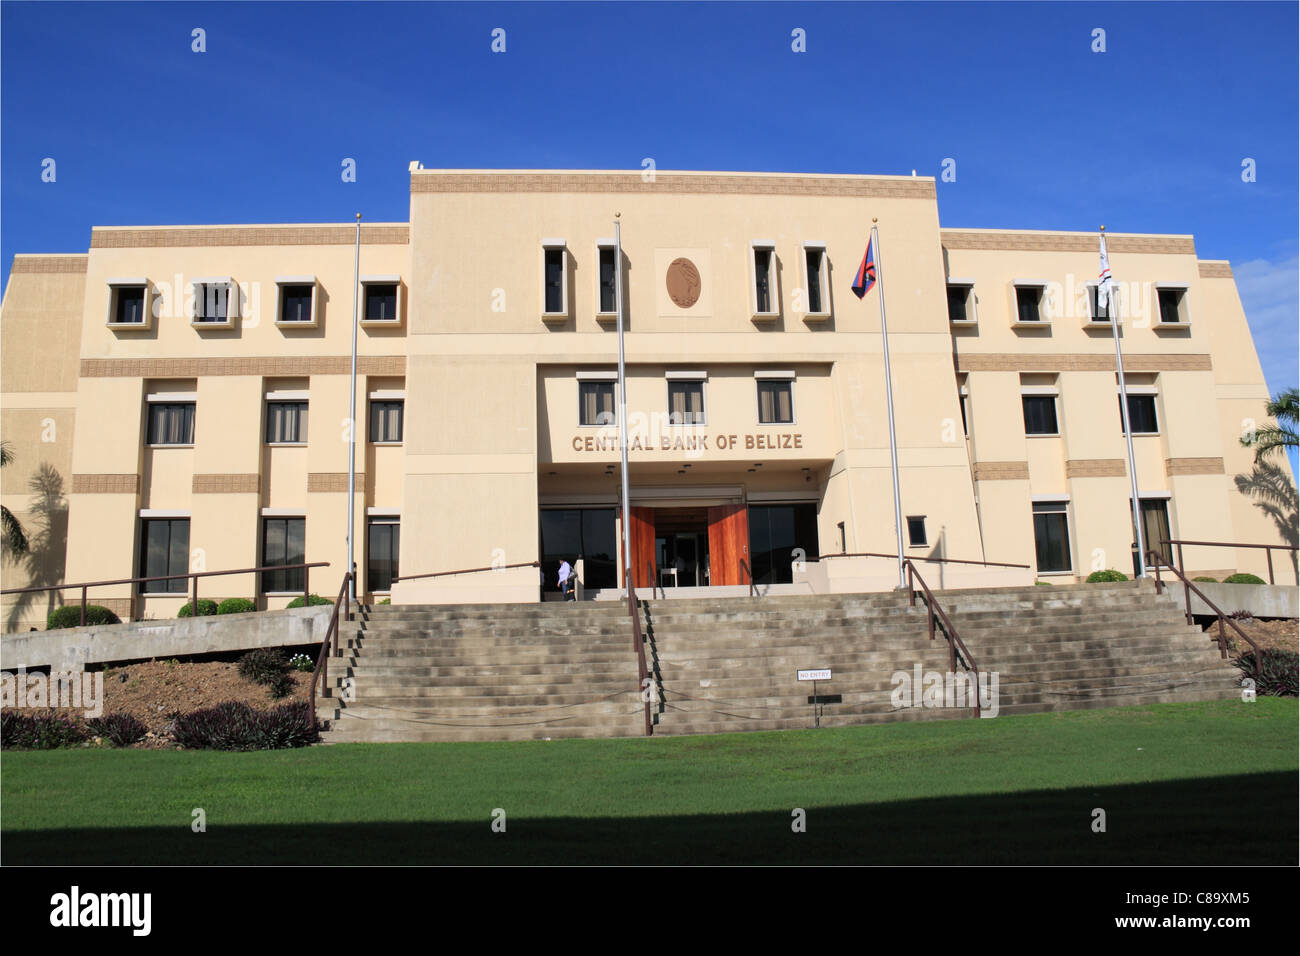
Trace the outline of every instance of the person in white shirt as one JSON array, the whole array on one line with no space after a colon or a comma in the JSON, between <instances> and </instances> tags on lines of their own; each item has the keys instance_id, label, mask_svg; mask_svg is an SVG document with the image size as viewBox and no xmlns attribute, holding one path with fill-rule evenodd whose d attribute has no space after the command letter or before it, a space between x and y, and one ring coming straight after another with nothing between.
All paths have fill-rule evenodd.
<instances>
[{"instance_id":1,"label":"person in white shirt","mask_svg":"<svg viewBox=\"0 0 1300 956\"><path fill-rule=\"evenodd\" d=\"M564 600L575 600L573 592L573 573L572 568L567 559L563 559L559 568L558 577L559 587L562 593Z\"/></svg>"}]
</instances>

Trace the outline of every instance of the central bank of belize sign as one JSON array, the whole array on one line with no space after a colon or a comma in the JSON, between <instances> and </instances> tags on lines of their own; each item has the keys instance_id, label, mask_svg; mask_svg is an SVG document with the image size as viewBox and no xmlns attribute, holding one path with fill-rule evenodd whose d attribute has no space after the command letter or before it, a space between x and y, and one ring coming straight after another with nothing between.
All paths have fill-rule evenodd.
<instances>
[{"instance_id":1,"label":"central bank of belize sign","mask_svg":"<svg viewBox=\"0 0 1300 956\"><path fill-rule=\"evenodd\" d=\"M633 435L628 446L629 452L685 452L700 455L713 451L754 450L803 450L803 434L799 432L784 432L733 434L699 432L686 434L653 436ZM620 446L618 434L573 435L571 442L572 451L579 453L619 451Z\"/></svg>"}]
</instances>

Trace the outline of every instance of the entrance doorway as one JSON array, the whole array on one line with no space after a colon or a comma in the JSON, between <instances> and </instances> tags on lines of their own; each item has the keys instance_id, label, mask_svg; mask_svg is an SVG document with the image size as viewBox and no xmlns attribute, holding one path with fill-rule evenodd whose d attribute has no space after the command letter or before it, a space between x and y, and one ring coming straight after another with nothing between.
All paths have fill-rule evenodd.
<instances>
[{"instance_id":1,"label":"entrance doorway","mask_svg":"<svg viewBox=\"0 0 1300 956\"><path fill-rule=\"evenodd\" d=\"M684 587L705 586L710 583L708 519L707 508L679 508L675 509L655 509L655 563L660 579L655 583L662 587Z\"/></svg>"}]
</instances>

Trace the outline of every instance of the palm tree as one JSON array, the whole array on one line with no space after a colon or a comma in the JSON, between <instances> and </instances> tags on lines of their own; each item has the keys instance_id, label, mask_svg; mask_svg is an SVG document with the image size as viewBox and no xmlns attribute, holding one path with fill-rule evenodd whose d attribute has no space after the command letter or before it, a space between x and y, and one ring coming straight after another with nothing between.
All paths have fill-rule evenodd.
<instances>
[{"instance_id":1,"label":"palm tree","mask_svg":"<svg viewBox=\"0 0 1300 956\"><path fill-rule=\"evenodd\" d=\"M26 534L17 518L11 513L7 507L0 505L0 538L6 550L18 555L27 553L29 546ZM0 439L0 468L9 464L13 461L13 455L8 442Z\"/></svg>"},{"instance_id":2,"label":"palm tree","mask_svg":"<svg viewBox=\"0 0 1300 956\"><path fill-rule=\"evenodd\" d=\"M1297 448L1297 417L1300 400L1296 386L1276 394L1266 407L1266 413L1278 423L1274 425L1268 425L1256 430L1252 437L1243 437L1240 442L1243 446L1256 448L1255 461L1260 462L1268 454L1278 449Z\"/></svg>"}]
</instances>

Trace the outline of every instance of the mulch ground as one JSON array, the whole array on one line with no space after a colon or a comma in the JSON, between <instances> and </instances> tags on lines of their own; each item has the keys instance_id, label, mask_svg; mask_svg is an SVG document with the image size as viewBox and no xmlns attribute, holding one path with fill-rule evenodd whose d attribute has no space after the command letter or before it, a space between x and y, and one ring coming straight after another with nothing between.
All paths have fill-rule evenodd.
<instances>
[{"instance_id":1,"label":"mulch ground","mask_svg":"<svg viewBox=\"0 0 1300 956\"><path fill-rule=\"evenodd\" d=\"M1300 620L1265 620L1249 619L1234 621L1238 626L1263 649L1277 649L1296 652L1300 641ZM1250 646L1240 639L1230 626L1225 625L1225 633L1229 646L1229 653L1236 656L1251 650ZM1213 622L1206 629L1207 636L1217 642L1218 628L1217 622Z\"/></svg>"},{"instance_id":2,"label":"mulch ground","mask_svg":"<svg viewBox=\"0 0 1300 956\"><path fill-rule=\"evenodd\" d=\"M180 662L153 661L104 669L103 715L123 713L137 717L149 730L148 736L133 747L149 749L174 747L169 732L172 715L201 709L230 701L242 702L259 709L266 709L296 700L307 700L312 673L291 671L295 689L287 696L277 699L272 696L268 687L241 677L235 662ZM51 708L55 712L77 717L84 715L84 708Z\"/></svg>"}]
</instances>

